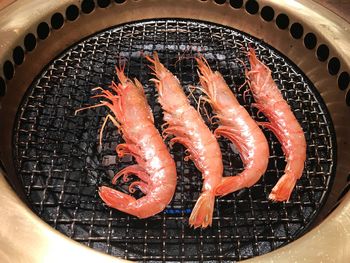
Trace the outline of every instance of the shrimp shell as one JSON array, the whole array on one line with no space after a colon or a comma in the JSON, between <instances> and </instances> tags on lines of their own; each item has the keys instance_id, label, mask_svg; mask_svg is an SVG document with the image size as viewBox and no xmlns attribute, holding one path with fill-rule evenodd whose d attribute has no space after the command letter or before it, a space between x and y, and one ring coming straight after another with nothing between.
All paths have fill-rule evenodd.
<instances>
[{"instance_id":1,"label":"shrimp shell","mask_svg":"<svg viewBox=\"0 0 350 263\"><path fill-rule=\"evenodd\" d=\"M137 79L133 81L126 77L124 73L124 68L116 68L116 72L120 82L119 84L112 82L111 89L113 92L105 89L99 88L100 94L93 97L100 97L104 99L97 105L91 106L86 108L105 106L112 110L113 116L108 114L100 132L100 138L101 138L104 126L108 119L112 120L122 134L125 143L117 145L116 151L120 159L126 155L132 155L135 159L137 164L129 166L117 173L112 180L112 184L116 184L118 178L122 177L124 181L128 181L131 174L140 179L129 185L129 192L133 193L137 187L145 194L142 198L136 199L132 196L109 187L103 186L99 188L99 196L108 206L140 218L146 218L154 215L164 210L172 199L176 188L176 168L175 163L170 154L158 131L155 127L152 113L146 99L142 85Z\"/></svg>"},{"instance_id":2,"label":"shrimp shell","mask_svg":"<svg viewBox=\"0 0 350 263\"><path fill-rule=\"evenodd\" d=\"M230 140L237 148L244 165L244 171L235 176L226 176L218 186L216 190L217 195L223 196L246 187L250 187L256 183L266 171L268 163L269 153L268 143L264 135L256 123L242 105L241 106L221 75L218 71L213 72L205 58L202 56L196 59L198 65L200 81L203 91L207 95L206 100L210 103L216 114L215 118L219 119L219 127L215 130L214 134L218 136L223 136Z\"/></svg>"},{"instance_id":3,"label":"shrimp shell","mask_svg":"<svg viewBox=\"0 0 350 263\"><path fill-rule=\"evenodd\" d=\"M287 162L284 173L272 190L269 196L270 199L276 201L285 201L289 200L291 194L296 184L296 182L302 175L306 158L306 142L303 130L296 118L292 112L290 107L284 99L276 84L272 78L270 69L257 58L253 48L249 48L248 56L251 68L251 70L245 72L249 82L250 89L256 102L254 106L268 118L269 122L263 122L259 124L271 130L276 136L281 144Z\"/></svg>"},{"instance_id":4,"label":"shrimp shell","mask_svg":"<svg viewBox=\"0 0 350 263\"><path fill-rule=\"evenodd\" d=\"M171 135L176 136L171 139L170 143L179 143L186 147L190 155L185 159L191 159L199 170L202 172L203 182L202 191L194 207L189 220L189 224L195 228L200 227L204 228L212 224L215 196L215 189L222 179L223 168L222 159L220 148L216 139L204 122L200 115L190 104L177 78L167 69L160 62L157 53L154 53L153 59L149 57L145 57L154 65L151 68L156 76L153 80L159 94L159 101L164 111L164 119L168 126L163 132L164 135Z\"/></svg>"}]
</instances>

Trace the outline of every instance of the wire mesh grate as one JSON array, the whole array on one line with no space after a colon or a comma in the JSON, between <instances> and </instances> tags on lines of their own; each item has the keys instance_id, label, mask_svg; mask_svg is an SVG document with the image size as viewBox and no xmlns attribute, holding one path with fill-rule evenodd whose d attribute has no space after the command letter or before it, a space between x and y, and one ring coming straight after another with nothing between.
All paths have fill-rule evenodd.
<instances>
[{"instance_id":1,"label":"wire mesh grate","mask_svg":"<svg viewBox=\"0 0 350 263\"><path fill-rule=\"evenodd\" d=\"M202 22L178 20L159 20L130 23L110 29L89 38L71 47L49 65L30 87L20 107L14 134L15 162L31 207L39 216L53 227L73 239L97 250L127 259L141 261L222 261L246 259L269 252L292 241L305 232L324 202L332 182L335 163L335 140L330 118L323 102L315 89L296 66L266 44L238 31L221 26ZM131 159L118 160L114 148L122 140L114 126L110 122L104 132L102 148L98 146L98 133L107 111L104 107L85 111L75 116L74 111L84 106L96 104L98 100L89 98L93 95L92 88L99 86L108 86L115 77L114 68L122 57L127 60L126 74L138 78L144 85L147 97L153 111L157 128L161 129L162 113L156 99L156 92L149 81L150 72L143 54L158 51L161 60L181 81L185 90L189 94L189 85L198 83L194 56L200 51L208 60L210 65L221 72L241 103L255 119L262 119L251 105L254 99L248 94L244 102L243 91L237 88L244 83L244 68L238 59L247 62L244 51L249 44L255 46L258 56L271 68L274 78L304 129L308 145L306 167L288 203L275 203L268 200L267 196L283 172L285 164L280 144L271 132L264 130L269 142L271 155L267 172L255 186L221 198L217 198L212 227L202 230L188 228L188 217L201 189L201 177L192 162L184 162L184 148L176 144L171 151L177 164L178 182L174 198L165 211L148 219L141 220L104 206L97 193L98 186L111 184L110 179L115 173L131 163ZM242 163L227 139L219 139L226 174L238 174L242 169ZM122 183L116 187L123 189ZM190 96L193 105L195 100Z\"/></svg>"}]
</instances>

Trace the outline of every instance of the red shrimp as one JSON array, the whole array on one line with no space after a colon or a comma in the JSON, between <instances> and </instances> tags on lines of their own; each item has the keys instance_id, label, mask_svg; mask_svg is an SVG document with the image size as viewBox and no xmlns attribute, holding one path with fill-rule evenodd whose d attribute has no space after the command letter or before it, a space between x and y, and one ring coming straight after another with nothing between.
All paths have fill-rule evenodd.
<instances>
[{"instance_id":1,"label":"red shrimp","mask_svg":"<svg viewBox=\"0 0 350 263\"><path fill-rule=\"evenodd\" d=\"M269 155L269 150L267 141L264 135L256 123L247 112L243 106L241 106L221 75L218 71L213 72L204 57L200 55L200 58L196 58L200 72L199 71L200 82L203 89L199 88L208 96L204 99L209 102L216 114L215 116L219 121L219 127L215 130L214 134L218 136L222 136L228 139L235 145L238 150L244 166L244 170L239 175L224 177L222 181L216 189L216 194L222 196L246 187L249 187L256 183L265 172L267 168Z\"/></svg>"},{"instance_id":2,"label":"red shrimp","mask_svg":"<svg viewBox=\"0 0 350 263\"><path fill-rule=\"evenodd\" d=\"M168 126L163 132L164 136L175 135L170 141L171 144L175 143L179 143L186 147L189 154L184 160L191 159L202 174L204 180L201 194L194 207L189 220L189 224L195 228L200 227L204 228L212 224L215 196L215 189L222 179L223 168L222 159L220 148L216 139L204 122L200 115L190 104L177 78L167 69L160 62L157 53L154 53L154 59L146 57L153 65L151 68L154 72L156 79L152 79L157 89L159 96L159 101L164 111L164 120Z\"/></svg>"},{"instance_id":3,"label":"red shrimp","mask_svg":"<svg viewBox=\"0 0 350 263\"><path fill-rule=\"evenodd\" d=\"M177 180L175 163L158 131L155 127L152 113L146 99L142 85L137 79L133 81L126 77L124 73L124 68L116 68L116 73L120 82L118 85L112 82L111 88L113 92L100 88L101 94L94 96L104 98L99 104L78 110L103 106L107 107L112 111L114 116L108 114L102 127L100 134L100 144L103 129L108 119L111 119L121 133L125 143L117 145L116 151L120 159L125 155L132 155L135 159L137 164L129 166L117 173L112 180L113 185L121 175L125 181L128 181L128 176L133 175L137 176L140 180L132 183L129 187L129 192L133 193L136 187L145 194L142 198L136 199L132 196L105 186L99 187L99 194L102 199L108 206L140 218L146 218L154 215L162 211L170 202L174 194Z\"/></svg>"},{"instance_id":4,"label":"red shrimp","mask_svg":"<svg viewBox=\"0 0 350 263\"><path fill-rule=\"evenodd\" d=\"M290 107L284 99L272 77L270 69L265 65L256 57L254 49L250 47L248 54L251 70L246 72L246 76L255 101L254 106L266 116L269 121L260 123L263 126L271 130L278 139L281 144L286 160L286 165L284 173L272 190L269 196L270 199L276 201L285 201L289 200L291 194L296 184L296 182L302 175L304 164L306 157L306 142L303 130L292 112Z\"/></svg>"}]
</instances>

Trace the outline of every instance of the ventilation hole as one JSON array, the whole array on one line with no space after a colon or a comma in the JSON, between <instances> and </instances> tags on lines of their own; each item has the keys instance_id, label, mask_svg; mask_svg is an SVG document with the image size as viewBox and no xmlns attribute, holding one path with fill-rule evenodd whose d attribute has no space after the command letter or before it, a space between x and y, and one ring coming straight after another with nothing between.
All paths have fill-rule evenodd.
<instances>
[{"instance_id":1,"label":"ventilation hole","mask_svg":"<svg viewBox=\"0 0 350 263\"><path fill-rule=\"evenodd\" d=\"M339 72L340 66L340 62L338 58L334 57L330 59L328 63L328 71L331 75L335 75Z\"/></svg>"},{"instance_id":2,"label":"ventilation hole","mask_svg":"<svg viewBox=\"0 0 350 263\"><path fill-rule=\"evenodd\" d=\"M115 0L116 3L121 4L125 2L125 0Z\"/></svg>"},{"instance_id":3,"label":"ventilation hole","mask_svg":"<svg viewBox=\"0 0 350 263\"><path fill-rule=\"evenodd\" d=\"M3 70L5 78L8 80L12 79L14 74L14 68L13 64L9 61L8 60L6 61L5 62L3 66Z\"/></svg>"},{"instance_id":4,"label":"ventilation hole","mask_svg":"<svg viewBox=\"0 0 350 263\"><path fill-rule=\"evenodd\" d=\"M321 44L317 49L317 56L320 61L326 61L328 59L329 55L329 49L325 44Z\"/></svg>"},{"instance_id":5,"label":"ventilation hole","mask_svg":"<svg viewBox=\"0 0 350 263\"><path fill-rule=\"evenodd\" d=\"M283 14L279 14L276 18L276 24L278 27L278 28L282 29L282 30L287 28L289 25L289 19L287 15Z\"/></svg>"},{"instance_id":6,"label":"ventilation hole","mask_svg":"<svg viewBox=\"0 0 350 263\"><path fill-rule=\"evenodd\" d=\"M35 48L36 44L36 40L35 36L31 33L29 33L29 35L28 33L24 39L24 44L26 51L31 51Z\"/></svg>"},{"instance_id":7,"label":"ventilation hole","mask_svg":"<svg viewBox=\"0 0 350 263\"><path fill-rule=\"evenodd\" d=\"M13 60L17 66L18 65L19 65L23 63L24 57L24 51L22 47L18 46L13 50Z\"/></svg>"},{"instance_id":8,"label":"ventilation hole","mask_svg":"<svg viewBox=\"0 0 350 263\"><path fill-rule=\"evenodd\" d=\"M111 0L98 0L97 3L100 8L105 8L109 6L111 2Z\"/></svg>"},{"instance_id":9,"label":"ventilation hole","mask_svg":"<svg viewBox=\"0 0 350 263\"><path fill-rule=\"evenodd\" d=\"M309 33L305 35L304 40L304 44L306 48L311 49L315 48L316 44L317 44L317 40L316 36L312 33Z\"/></svg>"},{"instance_id":10,"label":"ventilation hole","mask_svg":"<svg viewBox=\"0 0 350 263\"><path fill-rule=\"evenodd\" d=\"M40 39L42 39L42 40L47 38L49 34L50 29L47 23L43 22L39 24L37 28L37 34Z\"/></svg>"},{"instance_id":11,"label":"ventilation hole","mask_svg":"<svg viewBox=\"0 0 350 263\"><path fill-rule=\"evenodd\" d=\"M83 12L87 14L92 12L94 10L95 6L95 4L93 0L84 0L81 5L81 8Z\"/></svg>"},{"instance_id":12,"label":"ventilation hole","mask_svg":"<svg viewBox=\"0 0 350 263\"><path fill-rule=\"evenodd\" d=\"M275 13L274 14L274 9L269 6L266 6L261 9L261 17L266 21L272 21L274 17Z\"/></svg>"},{"instance_id":13,"label":"ventilation hole","mask_svg":"<svg viewBox=\"0 0 350 263\"><path fill-rule=\"evenodd\" d=\"M293 38L298 39L300 39L302 37L303 33L303 26L299 23L293 23L290 28L290 32Z\"/></svg>"},{"instance_id":14,"label":"ventilation hole","mask_svg":"<svg viewBox=\"0 0 350 263\"><path fill-rule=\"evenodd\" d=\"M79 8L75 5L69 5L71 6L67 7L66 12L66 16L69 21L73 21L77 19L79 15Z\"/></svg>"},{"instance_id":15,"label":"ventilation hole","mask_svg":"<svg viewBox=\"0 0 350 263\"><path fill-rule=\"evenodd\" d=\"M220 5L224 4L226 1L227 0L215 0L216 3Z\"/></svg>"},{"instance_id":16,"label":"ventilation hole","mask_svg":"<svg viewBox=\"0 0 350 263\"><path fill-rule=\"evenodd\" d=\"M346 94L346 102L347 106L349 106L350 108L350 90L348 90Z\"/></svg>"},{"instance_id":17,"label":"ventilation hole","mask_svg":"<svg viewBox=\"0 0 350 263\"><path fill-rule=\"evenodd\" d=\"M248 0L245 5L245 7L246 11L250 14L255 14L259 11L259 7L258 3L254 0Z\"/></svg>"},{"instance_id":18,"label":"ventilation hole","mask_svg":"<svg viewBox=\"0 0 350 263\"><path fill-rule=\"evenodd\" d=\"M338 87L342 90L348 89L347 88L349 84L349 73L347 72L343 72L339 75L338 82ZM349 181L350 179L350 174L349 176Z\"/></svg>"},{"instance_id":19,"label":"ventilation hole","mask_svg":"<svg viewBox=\"0 0 350 263\"><path fill-rule=\"evenodd\" d=\"M64 22L64 18L62 14L58 13L56 13L52 16L51 20L51 24L52 28L57 29L61 28L62 27Z\"/></svg>"},{"instance_id":20,"label":"ventilation hole","mask_svg":"<svg viewBox=\"0 0 350 263\"><path fill-rule=\"evenodd\" d=\"M238 9L242 7L243 5L243 0L230 0L230 5L234 8Z\"/></svg>"},{"instance_id":21,"label":"ventilation hole","mask_svg":"<svg viewBox=\"0 0 350 263\"><path fill-rule=\"evenodd\" d=\"M0 79L0 96L4 96L6 91L6 84L3 78L1 76Z\"/></svg>"}]
</instances>

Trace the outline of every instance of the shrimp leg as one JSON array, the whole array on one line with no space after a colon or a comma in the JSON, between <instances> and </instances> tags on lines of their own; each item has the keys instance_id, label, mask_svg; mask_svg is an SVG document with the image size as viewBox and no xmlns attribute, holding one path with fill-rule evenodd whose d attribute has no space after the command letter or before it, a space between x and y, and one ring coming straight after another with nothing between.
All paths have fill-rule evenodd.
<instances>
[{"instance_id":1,"label":"shrimp leg","mask_svg":"<svg viewBox=\"0 0 350 263\"><path fill-rule=\"evenodd\" d=\"M114 176L112 180L112 184L115 184L119 177L123 176L123 181L125 182L129 181L128 176L132 174L137 176L138 178L147 183L151 182L150 181L149 176L145 170L139 165L132 165L125 168L119 172Z\"/></svg>"}]
</instances>

